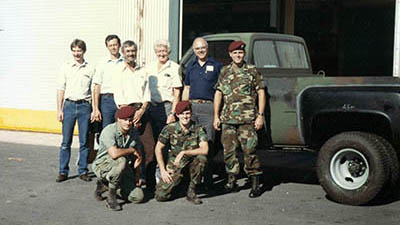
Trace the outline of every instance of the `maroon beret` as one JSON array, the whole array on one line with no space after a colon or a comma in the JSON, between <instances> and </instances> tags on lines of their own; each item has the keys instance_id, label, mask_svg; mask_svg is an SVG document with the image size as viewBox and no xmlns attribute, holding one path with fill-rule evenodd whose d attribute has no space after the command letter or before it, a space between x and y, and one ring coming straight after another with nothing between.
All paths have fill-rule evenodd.
<instances>
[{"instance_id":1,"label":"maroon beret","mask_svg":"<svg viewBox=\"0 0 400 225\"><path fill-rule=\"evenodd\" d=\"M188 101L181 101L179 102L178 102L176 106L175 111L177 115L182 113L183 112L187 110L191 110L191 103Z\"/></svg>"},{"instance_id":2,"label":"maroon beret","mask_svg":"<svg viewBox=\"0 0 400 225\"><path fill-rule=\"evenodd\" d=\"M230 51L228 52L231 52L235 50L244 50L246 45L243 41L233 41L229 46L228 50Z\"/></svg>"},{"instance_id":3,"label":"maroon beret","mask_svg":"<svg viewBox=\"0 0 400 225\"><path fill-rule=\"evenodd\" d=\"M125 119L132 118L134 115L136 111L132 106L125 106L121 107L118 111L117 110L116 117L120 119Z\"/></svg>"}]
</instances>

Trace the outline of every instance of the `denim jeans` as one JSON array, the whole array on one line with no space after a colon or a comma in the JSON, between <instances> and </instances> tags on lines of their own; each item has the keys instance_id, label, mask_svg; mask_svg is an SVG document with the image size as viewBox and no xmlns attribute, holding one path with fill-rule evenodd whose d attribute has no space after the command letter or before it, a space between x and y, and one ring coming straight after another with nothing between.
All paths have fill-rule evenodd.
<instances>
[{"instance_id":1,"label":"denim jeans","mask_svg":"<svg viewBox=\"0 0 400 225\"><path fill-rule=\"evenodd\" d=\"M102 116L102 127L103 129L108 125L115 122L115 114L117 109L113 96L109 95L101 95L100 100L100 109Z\"/></svg>"},{"instance_id":2,"label":"denim jeans","mask_svg":"<svg viewBox=\"0 0 400 225\"><path fill-rule=\"evenodd\" d=\"M159 135L166 124L168 115L169 115L171 111L172 105L170 102L162 102L164 103L150 104L149 111L150 120L152 128L154 139L156 143Z\"/></svg>"},{"instance_id":3,"label":"denim jeans","mask_svg":"<svg viewBox=\"0 0 400 225\"><path fill-rule=\"evenodd\" d=\"M87 169L88 161L87 163L89 149L88 146L88 133L90 121L91 111L91 105L89 102L77 103L66 100L64 103L63 114L64 112L64 118L62 124L62 132L63 138L62 143L60 149L60 162L59 173L68 176L69 170L69 164L71 152L71 147L74 128L76 120L78 121L79 139L80 146L79 151L78 173L80 175L84 174L88 172L88 167Z\"/></svg>"},{"instance_id":4,"label":"denim jeans","mask_svg":"<svg viewBox=\"0 0 400 225\"><path fill-rule=\"evenodd\" d=\"M159 135L166 124L168 115L170 114L172 108L172 104L169 102L164 102L162 103L150 104L149 111L149 116L155 143L157 143ZM155 182L158 183L156 179L160 179L158 176L160 175L160 171L157 164L152 166L156 166L156 168L152 168L148 169L151 171L155 171ZM168 144L162 152L163 156L164 162L167 162L169 145Z\"/></svg>"}]
</instances>

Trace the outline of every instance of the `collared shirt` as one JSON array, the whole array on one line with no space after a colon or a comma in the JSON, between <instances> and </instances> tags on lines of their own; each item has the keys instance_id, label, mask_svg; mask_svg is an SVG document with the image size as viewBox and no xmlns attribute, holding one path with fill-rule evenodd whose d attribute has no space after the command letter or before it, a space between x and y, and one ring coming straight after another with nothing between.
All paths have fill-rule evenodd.
<instances>
[{"instance_id":1,"label":"collared shirt","mask_svg":"<svg viewBox=\"0 0 400 225\"><path fill-rule=\"evenodd\" d=\"M201 126L196 124L192 120L186 133L185 131L184 131L178 121L173 123L166 125L161 132L159 136L158 141L166 145L169 143L171 146L171 150L169 156L169 161L173 161L178 154L182 151L195 149L199 147L200 142L208 142L208 137L204 130Z\"/></svg>"},{"instance_id":2,"label":"collared shirt","mask_svg":"<svg viewBox=\"0 0 400 225\"><path fill-rule=\"evenodd\" d=\"M102 60L97 64L95 74L93 78L93 83L96 84L101 85L100 92L102 94L109 93L113 93L113 78L116 72L121 70L124 64L123 58L122 55L118 58L119 59L113 60L109 57Z\"/></svg>"},{"instance_id":3,"label":"collared shirt","mask_svg":"<svg viewBox=\"0 0 400 225\"><path fill-rule=\"evenodd\" d=\"M189 64L186 71L185 84L186 85L190 86L189 99L194 99L209 100L213 101L215 91L214 87L218 79L219 72L223 66L223 64L217 61L211 57L208 57L206 62L201 67L196 56L196 59Z\"/></svg>"},{"instance_id":4,"label":"collared shirt","mask_svg":"<svg viewBox=\"0 0 400 225\"><path fill-rule=\"evenodd\" d=\"M182 87L182 79L179 73L179 65L169 59L162 67L160 71L158 71L158 61L151 62L147 67L146 65L146 71L148 75L150 92L151 92L151 101L158 103L166 101L172 102L174 99L173 88L178 88Z\"/></svg>"},{"instance_id":5,"label":"collared shirt","mask_svg":"<svg viewBox=\"0 0 400 225\"><path fill-rule=\"evenodd\" d=\"M256 107L257 91L264 88L261 74L256 70L255 66L244 63L235 73L232 67L234 63L232 63L222 68L216 87L217 90L221 91L223 98L223 107L220 118L222 123L237 124L250 123L256 118Z\"/></svg>"},{"instance_id":6,"label":"collared shirt","mask_svg":"<svg viewBox=\"0 0 400 225\"><path fill-rule=\"evenodd\" d=\"M64 99L68 99L76 101L77 100L91 100L91 88L92 80L94 72L94 68L85 61L81 64L74 61L69 61L64 63L61 67L60 71L57 78L57 90L61 90L65 91L64 94Z\"/></svg>"},{"instance_id":7,"label":"collared shirt","mask_svg":"<svg viewBox=\"0 0 400 225\"><path fill-rule=\"evenodd\" d=\"M124 62L123 70L115 74L114 81L115 81L114 85L114 100L117 105L129 104L134 103L139 103L150 102L150 91L148 87L148 78L146 73L143 68L135 67L133 72Z\"/></svg>"},{"instance_id":8,"label":"collared shirt","mask_svg":"<svg viewBox=\"0 0 400 225\"><path fill-rule=\"evenodd\" d=\"M120 148L134 148L138 150L143 148L140 138L139 134L136 129L132 126L128 131L126 135L123 134L118 122L116 122L107 126L102 130L99 141L99 147L96 158L93 164L96 164L96 161L101 158L108 154L108 149L113 146Z\"/></svg>"}]
</instances>

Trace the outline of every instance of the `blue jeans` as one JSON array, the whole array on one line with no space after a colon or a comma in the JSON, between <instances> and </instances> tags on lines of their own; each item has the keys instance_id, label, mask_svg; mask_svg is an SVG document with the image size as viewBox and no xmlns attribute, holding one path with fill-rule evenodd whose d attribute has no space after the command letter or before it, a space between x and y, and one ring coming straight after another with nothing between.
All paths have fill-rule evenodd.
<instances>
[{"instance_id":1,"label":"blue jeans","mask_svg":"<svg viewBox=\"0 0 400 225\"><path fill-rule=\"evenodd\" d=\"M103 129L108 125L115 122L115 114L117 109L113 96L109 95L101 95L100 100L100 109L102 116L102 127Z\"/></svg>"},{"instance_id":2,"label":"blue jeans","mask_svg":"<svg viewBox=\"0 0 400 225\"><path fill-rule=\"evenodd\" d=\"M63 114L64 112L64 118L62 124L62 132L63 138L62 143L60 149L60 162L59 173L68 176L69 170L69 164L71 152L71 147L74 128L76 120L78 121L79 139L80 146L79 151L78 173L80 175L84 174L88 172L88 167L87 169L88 161L87 163L89 149L88 146L88 133L90 121L91 111L91 105L89 102L77 103L66 100L64 103Z\"/></svg>"},{"instance_id":3,"label":"blue jeans","mask_svg":"<svg viewBox=\"0 0 400 225\"><path fill-rule=\"evenodd\" d=\"M149 115L153 133L153 136L156 143L158 141L158 137L162 130L166 124L168 115L169 115L171 111L172 105L170 102L164 102L162 103L150 104L149 111Z\"/></svg>"}]
</instances>

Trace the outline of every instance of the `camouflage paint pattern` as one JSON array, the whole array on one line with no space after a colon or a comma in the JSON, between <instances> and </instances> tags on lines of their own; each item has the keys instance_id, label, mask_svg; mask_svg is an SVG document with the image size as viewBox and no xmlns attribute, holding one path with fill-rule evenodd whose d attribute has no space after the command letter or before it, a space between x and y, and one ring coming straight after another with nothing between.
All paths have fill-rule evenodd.
<instances>
[{"instance_id":1,"label":"camouflage paint pattern","mask_svg":"<svg viewBox=\"0 0 400 225\"><path fill-rule=\"evenodd\" d=\"M255 66L251 65L245 63L238 71L233 72L232 63L222 68L216 87L222 94L223 98L223 108L220 117L221 123L236 124L250 123L254 121L256 117L257 91L263 88L263 85L260 73L256 70Z\"/></svg>"},{"instance_id":2,"label":"camouflage paint pattern","mask_svg":"<svg viewBox=\"0 0 400 225\"><path fill-rule=\"evenodd\" d=\"M188 167L190 176L190 185L193 187L200 182L207 159L205 155L189 156L185 155L180 161L178 166L174 165L175 158L181 151L195 149L199 148L200 142L207 142L208 138L203 128L191 121L187 132L184 131L178 122L172 123L165 126L161 132L158 141L166 145L170 144L171 148L168 155L167 170L172 171L171 175L173 182L169 184L162 180L156 185L155 198L160 201L164 201L170 198L172 190L181 182L183 175L182 170Z\"/></svg>"},{"instance_id":3,"label":"camouflage paint pattern","mask_svg":"<svg viewBox=\"0 0 400 225\"><path fill-rule=\"evenodd\" d=\"M258 175L262 174L262 170L260 168L260 163L258 158L256 154L256 148L258 140L257 134L253 123L239 124L227 124L223 123L222 128L221 141L224 148L224 155L225 167L227 174L232 174L236 175L240 173L240 168L239 161L237 155L237 150L240 144L242 150L244 154L244 170L248 176L254 175Z\"/></svg>"},{"instance_id":4,"label":"camouflage paint pattern","mask_svg":"<svg viewBox=\"0 0 400 225\"><path fill-rule=\"evenodd\" d=\"M159 183L156 185L155 198L159 201L163 201L167 200L171 198L171 194L174 188L179 185L183 177L182 170L186 168L190 169L189 170L190 178L189 188L190 187L194 189L196 185L200 183L201 181L203 171L206 164L207 160L206 156L202 155L199 155L191 157L187 157L178 167L174 165L173 161L169 160L167 164L167 170L173 171L171 172L172 182L169 184L165 182L161 179Z\"/></svg>"}]
</instances>

